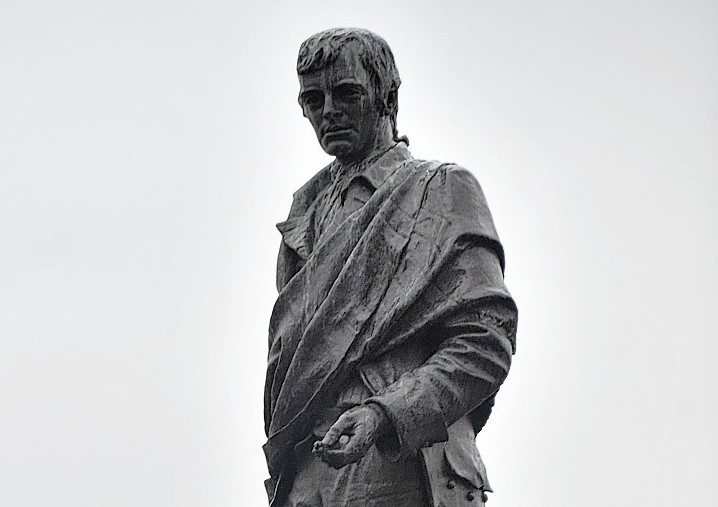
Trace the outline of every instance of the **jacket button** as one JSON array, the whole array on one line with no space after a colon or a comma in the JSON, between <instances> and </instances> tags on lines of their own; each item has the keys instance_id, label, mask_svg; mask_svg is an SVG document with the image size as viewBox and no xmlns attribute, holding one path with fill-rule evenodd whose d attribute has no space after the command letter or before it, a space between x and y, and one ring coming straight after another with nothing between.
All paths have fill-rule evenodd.
<instances>
[{"instance_id":1,"label":"jacket button","mask_svg":"<svg viewBox=\"0 0 718 507\"><path fill-rule=\"evenodd\" d=\"M468 492L466 496L467 500L469 501L473 501L475 497L473 493L474 492Z\"/></svg>"},{"instance_id":2,"label":"jacket button","mask_svg":"<svg viewBox=\"0 0 718 507\"><path fill-rule=\"evenodd\" d=\"M456 484L454 480L449 480L447 483L447 488L450 489L454 489Z\"/></svg>"}]
</instances>

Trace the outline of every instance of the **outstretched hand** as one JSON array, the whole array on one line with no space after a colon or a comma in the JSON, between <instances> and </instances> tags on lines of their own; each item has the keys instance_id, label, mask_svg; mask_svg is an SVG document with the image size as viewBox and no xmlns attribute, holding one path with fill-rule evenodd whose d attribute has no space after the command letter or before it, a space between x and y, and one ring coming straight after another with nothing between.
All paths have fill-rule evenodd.
<instances>
[{"instance_id":1,"label":"outstretched hand","mask_svg":"<svg viewBox=\"0 0 718 507\"><path fill-rule=\"evenodd\" d=\"M327 464L337 469L341 468L348 464L359 461L368 451L379 436L388 430L391 423L381 408L368 405L361 405L350 409L343 413L329 429L322 440L314 443L313 452L317 455Z\"/></svg>"}]
</instances>

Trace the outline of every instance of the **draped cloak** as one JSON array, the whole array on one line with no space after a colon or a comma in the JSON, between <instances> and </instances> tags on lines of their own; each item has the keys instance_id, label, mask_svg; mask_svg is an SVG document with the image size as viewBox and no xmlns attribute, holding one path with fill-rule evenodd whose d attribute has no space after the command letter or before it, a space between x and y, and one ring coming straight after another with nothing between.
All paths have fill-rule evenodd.
<instances>
[{"instance_id":1,"label":"draped cloak","mask_svg":"<svg viewBox=\"0 0 718 507\"><path fill-rule=\"evenodd\" d=\"M297 266L280 255L278 271L278 297L270 320L268 365L265 389L265 429L268 439L263 447L271 477L278 478L289 460L295 445L308 435L317 414L355 368L411 340L419 333L448 315L477 308L485 301L499 299L514 307L501 276L486 278L476 246L494 251L503 271L505 257L481 188L471 173L455 165L409 159L399 163L362 207L348 216L342 224L322 237L309 253L300 223L312 202L329 181L329 166L318 173L295 194L288 220L278 226L295 232L293 245L282 244L282 248L301 261Z\"/></svg>"}]
</instances>

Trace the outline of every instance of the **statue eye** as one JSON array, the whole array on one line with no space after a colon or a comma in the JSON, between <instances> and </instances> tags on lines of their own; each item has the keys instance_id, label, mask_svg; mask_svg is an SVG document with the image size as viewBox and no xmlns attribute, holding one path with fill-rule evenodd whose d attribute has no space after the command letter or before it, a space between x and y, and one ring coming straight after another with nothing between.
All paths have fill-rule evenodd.
<instances>
[{"instance_id":1,"label":"statue eye","mask_svg":"<svg viewBox=\"0 0 718 507\"><path fill-rule=\"evenodd\" d=\"M310 109L317 109L323 107L324 97L322 93L317 91L313 91L311 92L305 92L301 97L302 104L306 107Z\"/></svg>"},{"instance_id":2,"label":"statue eye","mask_svg":"<svg viewBox=\"0 0 718 507\"><path fill-rule=\"evenodd\" d=\"M363 93L363 89L359 86L352 84L343 84L334 89L334 96L339 100L350 102L353 102L358 100L362 97Z\"/></svg>"}]
</instances>

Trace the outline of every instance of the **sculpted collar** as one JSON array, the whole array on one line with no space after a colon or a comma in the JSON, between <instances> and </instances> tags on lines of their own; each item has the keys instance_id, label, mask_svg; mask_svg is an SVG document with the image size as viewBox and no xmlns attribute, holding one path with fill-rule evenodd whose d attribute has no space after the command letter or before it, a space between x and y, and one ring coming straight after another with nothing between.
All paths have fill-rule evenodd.
<instances>
[{"instance_id":1,"label":"sculpted collar","mask_svg":"<svg viewBox=\"0 0 718 507\"><path fill-rule=\"evenodd\" d=\"M405 143L401 141L395 144L390 148L372 159L357 164L349 165L343 165L336 161L331 164L328 169L331 181L333 181L337 178L346 178L347 182L356 177L363 177L376 189L380 187L390 174L392 174L399 164L407 160L413 159Z\"/></svg>"},{"instance_id":2,"label":"sculpted collar","mask_svg":"<svg viewBox=\"0 0 718 507\"><path fill-rule=\"evenodd\" d=\"M377 190L395 170L402 163L413 158L404 142L400 141L373 161L350 166L343 166L336 161L325 167L295 193L293 203L287 220L276 225L281 233L284 243L298 254L300 258L307 259L311 249L313 235L312 224L312 216L317 198L326 187L332 184L334 178L348 176L344 184L347 185L355 177L363 177Z\"/></svg>"}]
</instances>

